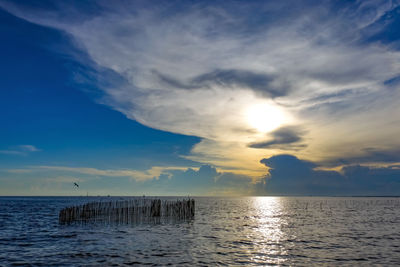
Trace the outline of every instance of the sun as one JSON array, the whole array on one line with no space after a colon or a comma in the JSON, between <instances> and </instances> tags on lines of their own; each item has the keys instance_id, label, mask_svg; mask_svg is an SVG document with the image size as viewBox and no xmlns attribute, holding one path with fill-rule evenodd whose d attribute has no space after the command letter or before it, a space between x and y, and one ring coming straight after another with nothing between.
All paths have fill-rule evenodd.
<instances>
[{"instance_id":1,"label":"sun","mask_svg":"<svg viewBox=\"0 0 400 267\"><path fill-rule=\"evenodd\" d=\"M248 124L253 128L262 133L266 133L274 130L278 128L287 121L287 116L283 110L279 107L271 103L266 102L264 103L255 104L246 109L246 119Z\"/></svg>"}]
</instances>

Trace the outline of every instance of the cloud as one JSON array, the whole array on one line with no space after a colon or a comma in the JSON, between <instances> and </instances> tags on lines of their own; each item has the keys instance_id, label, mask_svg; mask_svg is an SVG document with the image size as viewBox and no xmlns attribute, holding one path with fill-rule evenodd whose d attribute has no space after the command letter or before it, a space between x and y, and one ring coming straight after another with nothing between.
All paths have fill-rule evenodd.
<instances>
[{"instance_id":1,"label":"cloud","mask_svg":"<svg viewBox=\"0 0 400 267\"><path fill-rule=\"evenodd\" d=\"M129 195L211 195L215 196L238 195L301 195L356 196L398 195L400 191L400 163L384 166L345 165L336 170L324 170L316 163L298 158L287 153L262 159L261 163L269 169L268 175L260 179L255 179L249 176L218 170L212 165L203 165L198 168L176 167L163 168L159 167L153 167L146 171L132 170L104 170L93 168L81 168L41 166L22 169L11 169L7 171L12 177L7 178L6 172L0 176L0 180L26 181L24 186L34 185L37 194L48 194L47 190L57 189L59 194L76 194L76 191L71 191L71 183L78 181L82 190L88 191L92 194L118 194L118 192ZM44 191L40 191L41 186Z\"/></svg>"},{"instance_id":2,"label":"cloud","mask_svg":"<svg viewBox=\"0 0 400 267\"><path fill-rule=\"evenodd\" d=\"M20 174L28 174L32 173L32 170L30 169L7 169L8 174L9 173Z\"/></svg>"},{"instance_id":3,"label":"cloud","mask_svg":"<svg viewBox=\"0 0 400 267\"><path fill-rule=\"evenodd\" d=\"M15 180L22 180L31 177L25 183L35 185L36 193L40 194L40 186L43 190L41 194L48 194L47 189L50 192L62 186L66 190L61 194L77 194L76 190L71 192L71 188L68 184L79 181L80 187L91 192L93 194L108 194L115 188L129 195L135 194L170 195L215 195L219 196L224 195L251 195L254 191L254 182L250 177L227 172L218 171L215 167L208 165L203 165L198 168L176 167L153 167L148 170L143 171L137 170L104 170L93 168L78 168L59 166L37 166L21 169L9 169L5 172L13 176ZM8 175L1 175L0 180L5 178Z\"/></svg>"},{"instance_id":4,"label":"cloud","mask_svg":"<svg viewBox=\"0 0 400 267\"><path fill-rule=\"evenodd\" d=\"M317 169L318 165L312 162L298 159L297 157L290 155L279 155L261 160L261 162L270 168L269 175L265 180L264 188L266 194L275 195L398 195L400 191L400 170L396 165L384 167L375 167L355 165L343 166L340 171L330 171Z\"/></svg>"},{"instance_id":5,"label":"cloud","mask_svg":"<svg viewBox=\"0 0 400 267\"><path fill-rule=\"evenodd\" d=\"M21 151L13 150L0 150L0 154L13 155L22 155L22 156L26 155L26 153Z\"/></svg>"},{"instance_id":6,"label":"cloud","mask_svg":"<svg viewBox=\"0 0 400 267\"><path fill-rule=\"evenodd\" d=\"M32 145L17 145L19 146L11 147L6 150L0 150L0 154L13 155L27 156L29 154L33 152L36 152L41 151L41 150Z\"/></svg>"},{"instance_id":7,"label":"cloud","mask_svg":"<svg viewBox=\"0 0 400 267\"><path fill-rule=\"evenodd\" d=\"M34 152L40 151L41 150L32 145L20 145L18 146L17 146L21 151Z\"/></svg>"},{"instance_id":8,"label":"cloud","mask_svg":"<svg viewBox=\"0 0 400 267\"><path fill-rule=\"evenodd\" d=\"M36 169L45 170L65 172L72 172L81 174L102 176L111 177L128 177L134 180L141 181L149 180L158 178L160 175L165 173L166 171L183 169L183 167L173 167L171 166L167 167L163 167L155 166L149 169L144 171L128 169L106 170L94 168L69 167L61 166L37 166ZM30 168L31 171L35 171L35 167L34 169Z\"/></svg>"},{"instance_id":9,"label":"cloud","mask_svg":"<svg viewBox=\"0 0 400 267\"><path fill-rule=\"evenodd\" d=\"M198 84L202 87L206 86L209 87L214 87L218 85L230 88L248 88L252 90L259 91L265 95L273 98L286 95L287 91L290 89L288 84L280 84L284 82L276 82L276 78L271 75L253 72L244 70L234 69L227 69L223 70L215 70L211 72L203 74L193 79L194 83Z\"/></svg>"},{"instance_id":10,"label":"cloud","mask_svg":"<svg viewBox=\"0 0 400 267\"><path fill-rule=\"evenodd\" d=\"M365 164L371 166L385 166L392 165L396 163L400 162L400 149L395 147L393 148L386 147L381 148L377 147L368 147L360 149L364 152L362 155L351 156L353 155L342 155L330 161L324 162L325 165L330 166L335 166L355 164Z\"/></svg>"},{"instance_id":11,"label":"cloud","mask_svg":"<svg viewBox=\"0 0 400 267\"><path fill-rule=\"evenodd\" d=\"M305 148L306 144L299 144L303 140L302 137L305 133L305 131L298 127L292 126L285 126L287 127L282 127L270 133L271 139L265 141L250 143L248 146L252 148L275 148L284 150L288 149L293 150Z\"/></svg>"},{"instance_id":12,"label":"cloud","mask_svg":"<svg viewBox=\"0 0 400 267\"><path fill-rule=\"evenodd\" d=\"M103 95L98 101L149 127L176 133L201 137L202 141L194 147L188 158L239 174L259 175L266 170L259 162L260 158L273 155L283 150L314 162L331 162L345 155L355 158L367 155L363 147L400 148L399 138L400 124L395 114L400 114L400 91L385 82L399 76L400 53L395 47L370 38L385 31L390 23L382 24L381 19L398 7L398 2L380 1L345 2L325 1L316 4L308 1L262 2L231 2L223 5L209 2L176 4L172 3L155 4L97 1L94 10L84 4L83 8L63 2L52 5L50 9L34 7L11 1L0 1L0 6L9 12L30 22L58 29L68 34L79 49L87 52L87 57L76 59L110 74L106 80L90 81L98 86ZM264 141L265 133L261 133L250 124L246 112L250 107L263 104L286 113L279 127L283 128L294 123L308 130L303 134L289 130L271 133L271 139ZM269 112L260 116L272 119L276 114ZM296 138L301 138L302 143L297 144Z\"/></svg>"},{"instance_id":13,"label":"cloud","mask_svg":"<svg viewBox=\"0 0 400 267\"><path fill-rule=\"evenodd\" d=\"M218 172L215 167L208 165L203 165L197 170L190 168L183 170L179 170L171 171L169 176L161 175L158 180L149 181L153 189L159 188L161 193L166 191L173 195L176 194L185 194L185 192L190 192L190 194L201 195L251 195L253 192L253 182L251 177L236 174L228 172Z\"/></svg>"},{"instance_id":14,"label":"cloud","mask_svg":"<svg viewBox=\"0 0 400 267\"><path fill-rule=\"evenodd\" d=\"M265 96L273 98L286 95L291 86L282 82L284 81L276 81L275 77L272 75L237 69L218 69L210 72L199 75L200 76L193 77L186 83L178 80L171 76L166 75L154 70L153 72L164 85L165 86L180 89L191 90L217 87L219 86L232 89L241 89L245 88L259 92Z\"/></svg>"}]
</instances>

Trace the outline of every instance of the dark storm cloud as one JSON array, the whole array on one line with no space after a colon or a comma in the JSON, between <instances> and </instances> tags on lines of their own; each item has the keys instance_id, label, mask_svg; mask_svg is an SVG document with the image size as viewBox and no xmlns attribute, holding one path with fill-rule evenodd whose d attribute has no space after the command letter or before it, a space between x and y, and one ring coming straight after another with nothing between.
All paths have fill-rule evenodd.
<instances>
[{"instance_id":1,"label":"dark storm cloud","mask_svg":"<svg viewBox=\"0 0 400 267\"><path fill-rule=\"evenodd\" d=\"M303 140L302 136L306 133L302 128L293 126L288 126L286 127L282 127L276 130L270 134L271 138L267 141L255 142L248 145L248 147L255 148L267 148L286 149L290 149L297 150L306 147L306 144L299 143Z\"/></svg>"},{"instance_id":2,"label":"dark storm cloud","mask_svg":"<svg viewBox=\"0 0 400 267\"><path fill-rule=\"evenodd\" d=\"M301 160L294 156L290 155L279 155L261 160L261 162L271 169L268 177L266 177L264 186L266 194L273 195L400 195L400 169L395 166L376 168L356 165L343 167L341 173L333 171L319 170L315 170L316 164L312 162Z\"/></svg>"}]
</instances>

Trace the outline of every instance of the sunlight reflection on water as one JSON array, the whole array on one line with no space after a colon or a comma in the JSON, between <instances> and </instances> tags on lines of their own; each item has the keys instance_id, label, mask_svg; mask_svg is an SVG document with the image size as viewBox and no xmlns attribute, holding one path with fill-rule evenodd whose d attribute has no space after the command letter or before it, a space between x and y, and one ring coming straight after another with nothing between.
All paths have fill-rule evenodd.
<instances>
[{"instance_id":1,"label":"sunlight reflection on water","mask_svg":"<svg viewBox=\"0 0 400 267\"><path fill-rule=\"evenodd\" d=\"M255 248L255 253L252 253L252 261L259 263L267 263L282 264L287 260L281 256L287 255L287 251L281 244L281 240L284 239L285 232L282 231L282 225L287 223L285 219L282 215L283 211L282 199L275 197L258 197L253 199L253 205L255 210L253 220L257 226L254 230L254 241L257 245ZM278 254L281 257L276 257Z\"/></svg>"}]
</instances>

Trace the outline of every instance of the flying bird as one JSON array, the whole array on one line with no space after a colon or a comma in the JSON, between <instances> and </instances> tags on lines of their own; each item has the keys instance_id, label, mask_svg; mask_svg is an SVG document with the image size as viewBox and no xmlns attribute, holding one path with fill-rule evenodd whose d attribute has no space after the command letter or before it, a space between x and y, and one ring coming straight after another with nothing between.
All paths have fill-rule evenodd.
<instances>
[{"instance_id":1,"label":"flying bird","mask_svg":"<svg viewBox=\"0 0 400 267\"><path fill-rule=\"evenodd\" d=\"M79 185L75 182L74 183L74 187L75 185L78 189L79 187Z\"/></svg>"}]
</instances>

